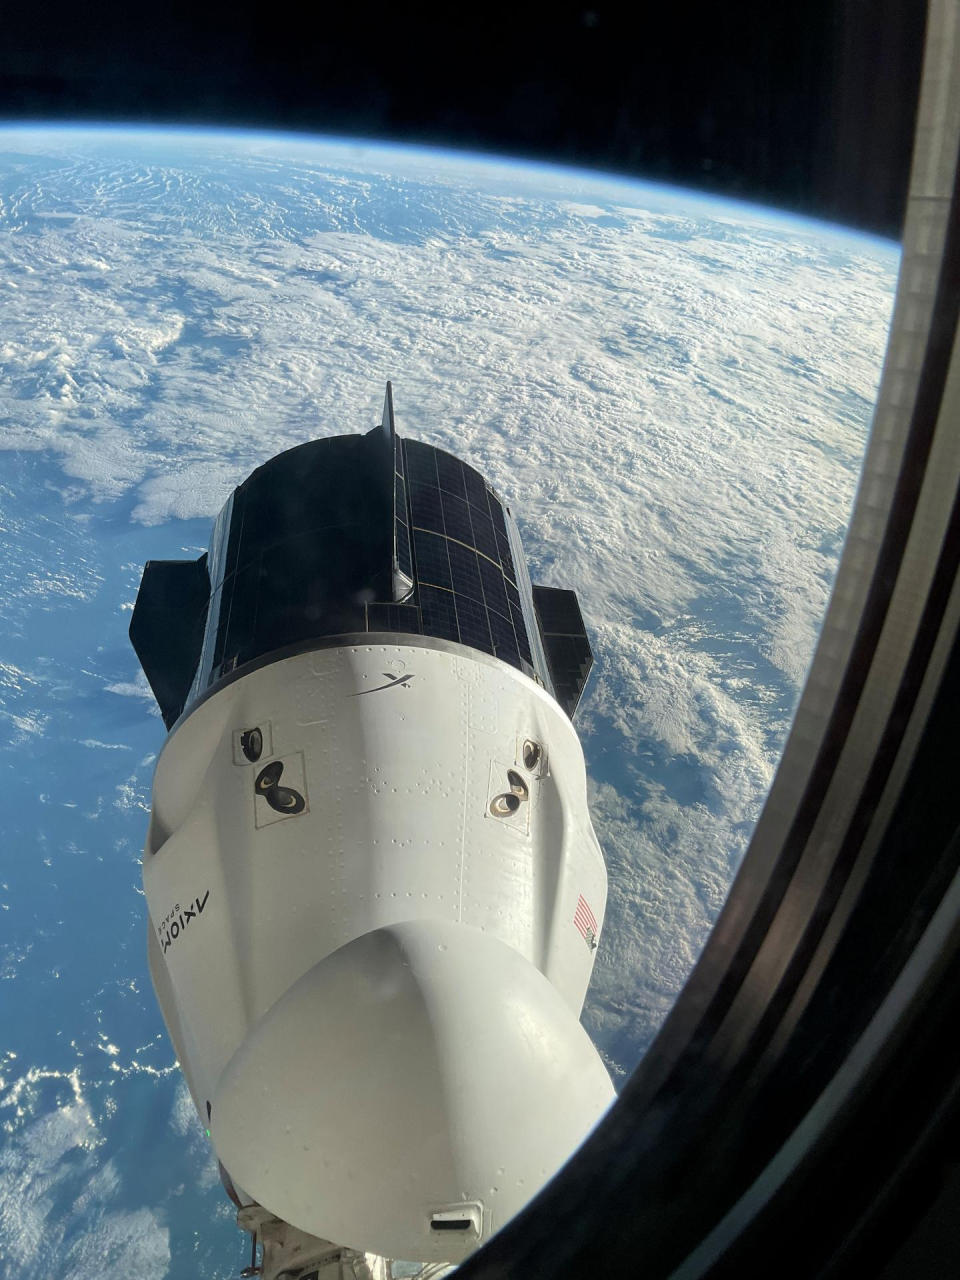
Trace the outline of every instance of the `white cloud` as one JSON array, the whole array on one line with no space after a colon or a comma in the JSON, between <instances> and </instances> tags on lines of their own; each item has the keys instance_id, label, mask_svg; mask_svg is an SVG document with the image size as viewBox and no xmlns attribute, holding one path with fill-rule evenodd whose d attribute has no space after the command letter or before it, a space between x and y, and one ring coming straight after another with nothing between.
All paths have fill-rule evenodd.
<instances>
[{"instance_id":1,"label":"white cloud","mask_svg":"<svg viewBox=\"0 0 960 1280\"><path fill-rule=\"evenodd\" d=\"M112 682L104 686L106 692L123 697L138 699L144 701L148 713L159 717L160 713L148 682L143 672L138 670L135 681L122 681Z\"/></svg>"},{"instance_id":2,"label":"white cloud","mask_svg":"<svg viewBox=\"0 0 960 1280\"><path fill-rule=\"evenodd\" d=\"M102 1143L89 1107L81 1095L77 1100L41 1113L17 1129L7 1125L7 1138L0 1154L0 1275L12 1278L44 1274L53 1262L79 1280L127 1280L128 1276L155 1275L162 1280L170 1261L169 1234L155 1211L144 1208L129 1210L109 1207L121 1188L117 1171L110 1159L99 1163L97 1148Z\"/></svg>"}]
</instances>

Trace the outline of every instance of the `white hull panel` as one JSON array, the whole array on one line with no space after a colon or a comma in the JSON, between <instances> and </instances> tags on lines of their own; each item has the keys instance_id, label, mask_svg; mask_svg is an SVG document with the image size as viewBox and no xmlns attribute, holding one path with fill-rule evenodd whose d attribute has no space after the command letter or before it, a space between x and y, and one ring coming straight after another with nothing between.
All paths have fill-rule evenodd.
<instances>
[{"instance_id":1,"label":"white hull panel","mask_svg":"<svg viewBox=\"0 0 960 1280\"><path fill-rule=\"evenodd\" d=\"M584 758L572 724L551 696L518 670L474 651L440 641L392 636L290 656L243 675L198 705L173 732L158 762L143 875L151 921L151 966L159 1000L199 1112L211 1107L213 1144L236 1182L273 1212L311 1234L396 1257L459 1259L515 1214L572 1151L614 1097L608 1076L578 1021L603 916L607 875L587 811ZM283 766L277 785L299 798L294 813L256 787L266 765ZM263 754L252 763L243 754L240 735L255 726L262 732ZM539 745L540 761L524 766L524 743ZM490 810L503 795L514 797L501 817ZM438 1228L433 1220L446 1212L458 1226Z\"/></svg>"}]
</instances>

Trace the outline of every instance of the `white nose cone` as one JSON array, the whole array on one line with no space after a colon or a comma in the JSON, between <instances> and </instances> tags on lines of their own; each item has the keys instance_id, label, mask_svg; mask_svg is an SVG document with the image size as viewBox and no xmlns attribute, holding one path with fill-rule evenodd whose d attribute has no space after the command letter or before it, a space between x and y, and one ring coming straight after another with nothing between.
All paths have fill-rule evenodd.
<instances>
[{"instance_id":1,"label":"white nose cone","mask_svg":"<svg viewBox=\"0 0 960 1280\"><path fill-rule=\"evenodd\" d=\"M313 1235L392 1258L460 1260L507 1222L569 1157L614 1098L610 1079L586 1033L551 983L515 950L479 930L436 920L416 920L366 933L317 963L261 1018L224 1070L212 1109L212 1134L218 1153L237 1184L274 1213Z\"/></svg>"}]
</instances>

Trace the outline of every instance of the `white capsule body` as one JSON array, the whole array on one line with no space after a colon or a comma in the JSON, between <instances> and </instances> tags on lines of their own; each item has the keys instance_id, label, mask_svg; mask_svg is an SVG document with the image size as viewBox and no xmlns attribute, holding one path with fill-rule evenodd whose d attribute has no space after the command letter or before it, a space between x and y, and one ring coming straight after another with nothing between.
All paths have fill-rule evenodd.
<instances>
[{"instance_id":1,"label":"white capsule body","mask_svg":"<svg viewBox=\"0 0 960 1280\"><path fill-rule=\"evenodd\" d=\"M607 873L588 814L583 753L570 721L551 696L517 669L468 648L433 638L369 637L269 662L227 684L191 710L171 734L157 765L143 877L150 915L150 963L158 997L198 1111L208 1120L217 1154L239 1188L281 1218L315 1235L391 1257L459 1260L510 1219L570 1155L613 1099L609 1077L579 1021L605 905ZM263 740L259 759L246 758L243 735L256 727Z\"/></svg>"}]
</instances>

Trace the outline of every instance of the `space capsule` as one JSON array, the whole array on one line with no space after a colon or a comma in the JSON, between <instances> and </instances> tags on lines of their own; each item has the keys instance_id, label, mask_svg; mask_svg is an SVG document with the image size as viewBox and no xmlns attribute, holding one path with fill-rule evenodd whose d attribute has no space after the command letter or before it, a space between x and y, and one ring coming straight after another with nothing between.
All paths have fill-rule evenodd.
<instances>
[{"instance_id":1,"label":"space capsule","mask_svg":"<svg viewBox=\"0 0 960 1280\"><path fill-rule=\"evenodd\" d=\"M390 1258L460 1261L519 1211L580 1144L614 1097L610 1079L579 1019L603 922L607 874L588 811L583 753L571 720L593 659L574 592L531 585L511 510L477 471L446 451L397 436L389 383L381 424L368 433L314 440L273 457L236 489L216 519L208 552L195 561L151 561L145 567L129 633L170 734L157 761L143 866L151 976L179 1063L244 1225L288 1224L299 1236Z\"/></svg>"}]
</instances>

